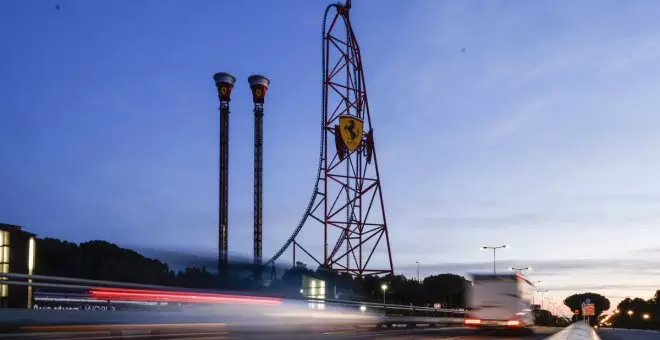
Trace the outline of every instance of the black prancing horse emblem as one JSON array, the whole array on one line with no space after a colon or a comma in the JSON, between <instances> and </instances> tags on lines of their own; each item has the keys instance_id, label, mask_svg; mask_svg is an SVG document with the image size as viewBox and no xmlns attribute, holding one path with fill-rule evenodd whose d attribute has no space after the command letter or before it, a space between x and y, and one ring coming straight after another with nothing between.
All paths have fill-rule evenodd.
<instances>
[{"instance_id":1,"label":"black prancing horse emblem","mask_svg":"<svg viewBox=\"0 0 660 340\"><path fill-rule=\"evenodd\" d=\"M357 137L357 133L354 130L355 126L354 123L355 121L351 119L348 123L344 128L349 134L351 139L355 139Z\"/></svg>"}]
</instances>

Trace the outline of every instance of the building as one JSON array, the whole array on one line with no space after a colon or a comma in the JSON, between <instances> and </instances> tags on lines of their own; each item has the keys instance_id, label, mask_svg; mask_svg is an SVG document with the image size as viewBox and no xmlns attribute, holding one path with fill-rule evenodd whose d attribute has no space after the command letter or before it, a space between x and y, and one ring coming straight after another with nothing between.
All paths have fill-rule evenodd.
<instances>
[{"instance_id":1,"label":"building","mask_svg":"<svg viewBox=\"0 0 660 340\"><path fill-rule=\"evenodd\" d=\"M325 281L308 273L302 275L302 286L300 290L301 294L306 298L325 300L326 298L326 286ZM325 309L325 303L313 300L311 300L308 304L310 308L315 309Z\"/></svg>"},{"instance_id":2,"label":"building","mask_svg":"<svg viewBox=\"0 0 660 340\"><path fill-rule=\"evenodd\" d=\"M8 273L25 274L33 275L35 264L36 245L35 234L24 231L21 226L0 223L0 275ZM0 308L31 308L32 304L32 288L25 285L18 285L0 284ZM18 281L18 280L0 276L0 283L7 280Z\"/></svg>"}]
</instances>

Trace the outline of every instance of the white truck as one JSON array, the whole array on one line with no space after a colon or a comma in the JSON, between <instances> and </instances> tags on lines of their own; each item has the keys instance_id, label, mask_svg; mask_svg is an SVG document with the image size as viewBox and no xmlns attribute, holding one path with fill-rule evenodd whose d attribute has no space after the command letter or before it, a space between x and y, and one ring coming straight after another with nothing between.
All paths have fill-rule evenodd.
<instances>
[{"instance_id":1,"label":"white truck","mask_svg":"<svg viewBox=\"0 0 660 340\"><path fill-rule=\"evenodd\" d=\"M517 329L533 331L534 319L532 304L534 289L533 285L527 278L520 274L495 275L473 274L471 286L468 293L468 310L464 322L465 326L483 329Z\"/></svg>"}]
</instances>

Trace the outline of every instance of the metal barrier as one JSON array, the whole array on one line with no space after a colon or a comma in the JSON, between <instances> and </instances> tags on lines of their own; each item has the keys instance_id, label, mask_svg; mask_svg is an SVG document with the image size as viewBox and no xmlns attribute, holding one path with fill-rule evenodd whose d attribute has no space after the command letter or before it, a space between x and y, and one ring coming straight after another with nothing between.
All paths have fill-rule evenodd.
<instances>
[{"instance_id":1,"label":"metal barrier","mask_svg":"<svg viewBox=\"0 0 660 340\"><path fill-rule=\"evenodd\" d=\"M600 340L600 338L596 332L591 326L584 322L576 322L565 328L561 331L545 339L547 340Z\"/></svg>"}]
</instances>

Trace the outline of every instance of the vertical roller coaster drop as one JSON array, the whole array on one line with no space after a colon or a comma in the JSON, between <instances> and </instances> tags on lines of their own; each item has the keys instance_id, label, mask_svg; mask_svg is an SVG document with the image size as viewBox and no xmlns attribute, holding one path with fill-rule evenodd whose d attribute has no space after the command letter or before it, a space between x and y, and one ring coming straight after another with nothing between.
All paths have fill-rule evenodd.
<instances>
[{"instance_id":1,"label":"vertical roller coaster drop","mask_svg":"<svg viewBox=\"0 0 660 340\"><path fill-rule=\"evenodd\" d=\"M327 7L324 14L322 29L322 124L319 166L313 194L301 221L284 245L265 265L271 265L291 246L295 263L296 249L301 250L320 265L326 268L359 276L393 273L393 265L375 147L373 131L359 46L349 19L351 4L349 0L344 4L332 4ZM299 242L301 231L308 221L312 224L319 224L323 233L323 259L319 260ZM375 255L380 259L378 267L372 263Z\"/></svg>"}]
</instances>

